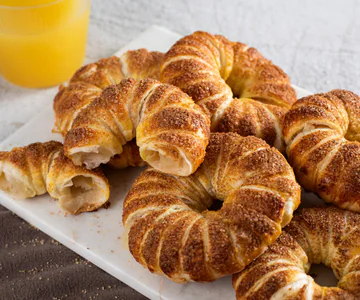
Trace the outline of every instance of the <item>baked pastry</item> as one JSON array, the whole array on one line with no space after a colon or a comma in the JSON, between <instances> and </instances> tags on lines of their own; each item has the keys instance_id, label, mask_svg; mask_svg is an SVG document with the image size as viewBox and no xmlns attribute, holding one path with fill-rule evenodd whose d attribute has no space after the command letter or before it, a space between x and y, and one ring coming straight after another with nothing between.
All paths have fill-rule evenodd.
<instances>
[{"instance_id":1,"label":"baked pastry","mask_svg":"<svg viewBox=\"0 0 360 300\"><path fill-rule=\"evenodd\" d=\"M318 94L302 98L294 104L290 111L286 114L283 131L286 144L289 161L293 168L300 184L307 190L318 193L321 198L342 208L360 212L360 97L351 92L343 90L334 90L328 93Z\"/></svg>"},{"instance_id":2,"label":"baked pastry","mask_svg":"<svg viewBox=\"0 0 360 300\"><path fill-rule=\"evenodd\" d=\"M143 160L142 159L139 152L139 148L136 144L135 138L125 144L123 147L123 150L121 154L118 154L111 158L111 159L107 165L114 169L123 169L130 166L133 167L141 167L146 165L145 161Z\"/></svg>"},{"instance_id":3,"label":"baked pastry","mask_svg":"<svg viewBox=\"0 0 360 300\"><path fill-rule=\"evenodd\" d=\"M92 102L78 114L65 138L64 145L65 155L70 158L77 165L84 165L88 168L93 168L109 161L111 157L122 152L122 146L135 137L142 159L155 168L175 175L186 176L194 172L204 159L206 147L209 139L210 123L208 118L204 111L192 101L190 97L174 86L162 84L154 79L145 79L138 81L134 79L124 79L117 85L112 85L108 87Z\"/></svg>"},{"instance_id":4,"label":"baked pastry","mask_svg":"<svg viewBox=\"0 0 360 300\"><path fill-rule=\"evenodd\" d=\"M120 57L114 56L102 59L97 62L86 65L79 69L70 80L68 86L61 85L54 101L55 122L53 132L59 133L65 136L71 127L72 123L80 111L92 102L96 97L100 96L102 90L112 84L118 83L123 79L129 77L137 79L150 78L159 79L159 66L164 54L157 52L150 52L145 49L129 50ZM125 144L123 153L117 155L109 161L113 168L124 168L129 166L125 163L129 162L131 166L140 166L146 164L139 159L138 149L135 149L135 144L129 145Z\"/></svg>"},{"instance_id":5,"label":"baked pastry","mask_svg":"<svg viewBox=\"0 0 360 300\"><path fill-rule=\"evenodd\" d=\"M280 150L284 149L282 134L282 122L285 113L296 100L296 94L290 83L288 76L278 67L264 57L255 49L241 43L228 41L225 37L199 31L181 39L166 53L161 68L161 81L177 86L192 97L194 101L205 109L211 117L211 130L218 132L236 132L243 136L253 135L263 139Z\"/></svg>"},{"instance_id":6,"label":"baked pastry","mask_svg":"<svg viewBox=\"0 0 360 300\"><path fill-rule=\"evenodd\" d=\"M113 84L117 84L123 79L130 77L136 79L152 78L159 79L159 65L163 58L163 54L159 52L150 52L145 49L126 51L121 57L114 56L102 59L97 62L86 65L80 68L71 78L67 87L60 85L59 90L54 100L55 124L52 132L61 133L64 137L71 127L73 121L79 112L93 101L97 97L101 94L102 90Z\"/></svg>"},{"instance_id":7,"label":"baked pastry","mask_svg":"<svg viewBox=\"0 0 360 300\"><path fill-rule=\"evenodd\" d=\"M359 258L360 248L360 215L356 213L342 210L334 207L326 208L309 208L301 210L300 214L295 216L279 238L274 244L270 245L267 251L259 257L240 273L233 276L233 285L236 291L237 299L315 299L344 299L348 300L360 298L360 262ZM306 275L310 269L312 263L318 264L322 263L333 270L335 275L339 280L337 287L323 287L318 285L311 276Z\"/></svg>"},{"instance_id":8,"label":"baked pastry","mask_svg":"<svg viewBox=\"0 0 360 300\"><path fill-rule=\"evenodd\" d=\"M63 146L60 142L51 141L44 143L34 143L24 147L19 148L15 148L8 152L0 152L0 189L14 198L19 199L31 198L37 195L41 195L47 192L54 198L59 200L60 207L72 214L77 214L81 212L92 211L100 207L106 203L109 198L109 185L107 180L103 173L99 169L93 170L88 170L83 167L75 166L70 159L66 158L63 151Z\"/></svg>"},{"instance_id":9,"label":"baked pastry","mask_svg":"<svg viewBox=\"0 0 360 300\"><path fill-rule=\"evenodd\" d=\"M188 281L212 281L220 277L240 271L271 244L280 235L282 227L289 223L300 201L300 188L296 181L292 170L285 159L275 148L271 148L262 140L255 137L243 137L234 133L212 133L204 162L195 173L187 177L180 177L166 174L149 167L137 178L125 199L123 207L123 223L128 236L129 249L136 260L152 272L163 275L176 282L182 283ZM215 199L224 201L222 207L217 211L209 210Z\"/></svg>"},{"instance_id":10,"label":"baked pastry","mask_svg":"<svg viewBox=\"0 0 360 300\"><path fill-rule=\"evenodd\" d=\"M81 110L91 103L96 97L100 96L102 89L94 85L90 84L86 82L79 82L71 83L71 80L70 83L67 87L60 85L59 90L54 99L53 105L55 116L55 123L52 131L55 133L60 133L64 137L71 127L73 121Z\"/></svg>"}]
</instances>

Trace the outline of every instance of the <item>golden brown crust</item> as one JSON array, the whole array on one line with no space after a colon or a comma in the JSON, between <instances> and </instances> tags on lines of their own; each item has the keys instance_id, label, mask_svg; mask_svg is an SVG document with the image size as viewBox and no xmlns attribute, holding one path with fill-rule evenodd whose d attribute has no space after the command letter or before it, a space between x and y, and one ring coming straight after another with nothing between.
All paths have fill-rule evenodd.
<instances>
[{"instance_id":1,"label":"golden brown crust","mask_svg":"<svg viewBox=\"0 0 360 300\"><path fill-rule=\"evenodd\" d=\"M301 210L294 218L274 244L270 245L267 251L259 257L241 272L233 276L233 283L238 299L325 299L356 299L360 297L360 279L357 275L360 271L360 263L358 256L360 249L359 237L360 231L360 214L345 211L334 207L326 208L310 208ZM312 263L321 263L333 269L335 275L339 280L338 287L322 287L315 283L312 277L306 275Z\"/></svg>"},{"instance_id":2,"label":"golden brown crust","mask_svg":"<svg viewBox=\"0 0 360 300\"><path fill-rule=\"evenodd\" d=\"M42 143L34 143L24 147L17 147L8 152L0 152L0 189L16 198L28 198L37 195L41 195L47 192L55 199L60 199L60 205L68 212L74 214L86 211L91 211L100 207L109 199L109 184L104 174L100 169L88 170L80 166L76 166L64 155L63 146L60 142L53 141ZM71 192L79 192L80 180L88 180L89 184L84 188L88 191L92 190L100 193L96 194L99 198L86 202L82 202L81 195L78 203L76 197L79 196L75 193L71 196ZM65 203L63 197L69 202ZM73 185L74 189L70 190Z\"/></svg>"},{"instance_id":3,"label":"golden brown crust","mask_svg":"<svg viewBox=\"0 0 360 300\"><path fill-rule=\"evenodd\" d=\"M286 225L291 219L293 210L297 208L300 201L300 189L295 180L293 172L283 156L275 149L270 147L263 141L255 137L242 137L234 133L212 133L204 162L192 176L180 177L167 174L148 168L135 181L125 200L123 210L123 224L129 235L129 248L136 260L152 272L164 275L176 282L197 281L211 281L222 276L236 272L242 269L267 248L281 233L281 227ZM224 201L222 208L217 211L208 211L215 197Z\"/></svg>"},{"instance_id":4,"label":"golden brown crust","mask_svg":"<svg viewBox=\"0 0 360 300\"><path fill-rule=\"evenodd\" d=\"M89 64L82 67L74 74L70 81L69 86L66 87L62 85L59 87L59 91L55 97L54 101L55 123L53 131L64 135L69 131L74 120L81 110L88 106L97 97L101 94L102 90L112 84L117 84L123 79L129 77L138 79L149 78L159 79L159 66L164 55L159 52L150 52L145 49L140 49L126 52L119 58L115 56L102 59L94 63ZM117 158L118 164L125 167L123 164L127 161L131 161L135 162L138 158L135 152L126 152L128 155L134 153L134 158L125 157L123 158L119 154Z\"/></svg>"},{"instance_id":5,"label":"golden brown crust","mask_svg":"<svg viewBox=\"0 0 360 300\"><path fill-rule=\"evenodd\" d=\"M64 137L68 131L71 127L73 121L79 112L89 104L97 97L101 94L102 90L95 86L85 82L77 82L65 87L62 84L59 88L59 92L55 96L53 105L55 113L55 123L53 131L62 134Z\"/></svg>"},{"instance_id":6,"label":"golden brown crust","mask_svg":"<svg viewBox=\"0 0 360 300\"><path fill-rule=\"evenodd\" d=\"M103 90L108 86L112 84L116 84L120 82L124 77L121 69L122 67L119 57L113 56L112 57L100 59L99 61L82 66L73 76L70 80L70 83L82 82L94 85Z\"/></svg>"},{"instance_id":7,"label":"golden brown crust","mask_svg":"<svg viewBox=\"0 0 360 300\"><path fill-rule=\"evenodd\" d=\"M120 60L122 64L122 71L124 75L124 79L130 77L138 80L146 78L150 78L160 80L160 65L163 59L164 55L163 53L155 51L150 52L146 49L139 49L137 50L128 51L121 56Z\"/></svg>"},{"instance_id":8,"label":"golden brown crust","mask_svg":"<svg viewBox=\"0 0 360 300\"><path fill-rule=\"evenodd\" d=\"M178 88L168 85L160 84L157 80L147 79L137 81L133 79L122 80L118 85L110 86L104 90L100 96L80 112L74 121L71 129L66 135L64 144L65 154L78 164L73 157L78 153L98 153L102 147L111 154L104 154L105 159L101 162L108 162L112 155L122 153L122 146L135 137L140 148L140 154L145 161L157 168L179 175L188 175L194 172L203 160L209 137L209 120L205 113L184 93ZM173 163L184 161L184 165L174 168L171 164L162 162L162 158ZM79 162L87 164L85 157ZM154 155L155 151L159 157Z\"/></svg>"},{"instance_id":9,"label":"golden brown crust","mask_svg":"<svg viewBox=\"0 0 360 300\"><path fill-rule=\"evenodd\" d=\"M360 110L360 98L352 92L341 90L335 90L328 93L309 96L301 99L294 104L290 111L286 114L283 129L289 161L293 167L298 180L305 189L319 194L321 198L342 208L360 212Z\"/></svg>"},{"instance_id":10,"label":"golden brown crust","mask_svg":"<svg viewBox=\"0 0 360 300\"><path fill-rule=\"evenodd\" d=\"M275 145L278 149L283 150L283 145L281 129L284 115L296 100L295 92L291 86L288 76L279 68L266 59L255 48L248 48L245 44L229 41L225 37L198 31L179 40L166 54L161 67L161 81L169 83L179 87L188 94L210 114L212 123L212 131L236 132L244 136L254 135L265 140L271 145Z\"/></svg>"},{"instance_id":11,"label":"golden brown crust","mask_svg":"<svg viewBox=\"0 0 360 300\"><path fill-rule=\"evenodd\" d=\"M159 66L164 54L157 52L150 52L144 49L125 52L120 58L115 56L102 59L94 63L89 64L82 67L75 73L71 79L68 87L60 86L59 91L55 97L54 102L54 109L56 120L54 131L65 135L70 128L72 122L75 118L78 112L94 100L94 98L100 95L101 91L110 85L119 83L122 79L130 77L137 79L150 78L159 79Z\"/></svg>"},{"instance_id":12,"label":"golden brown crust","mask_svg":"<svg viewBox=\"0 0 360 300\"><path fill-rule=\"evenodd\" d=\"M53 130L53 132L61 133L64 137L68 131L69 131L74 120L81 110L88 106L94 99L100 95L103 89L112 84L119 83L123 77L121 67L120 59L114 56L113 57L101 59L98 62L85 65L78 70L77 71L70 80L68 87L61 85L57 94L54 99L55 124Z\"/></svg>"}]
</instances>

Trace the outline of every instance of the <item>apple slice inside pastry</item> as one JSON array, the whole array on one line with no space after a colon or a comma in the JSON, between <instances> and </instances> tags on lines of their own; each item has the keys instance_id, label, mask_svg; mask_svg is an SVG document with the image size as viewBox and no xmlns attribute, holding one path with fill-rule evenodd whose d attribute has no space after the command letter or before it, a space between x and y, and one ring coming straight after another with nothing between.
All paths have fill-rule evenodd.
<instances>
[{"instance_id":1,"label":"apple slice inside pastry","mask_svg":"<svg viewBox=\"0 0 360 300\"><path fill-rule=\"evenodd\" d=\"M70 153L69 151L69 156L75 165L80 165L84 164L87 169L93 169L98 167L102 164L105 164L109 162L111 158L117 154L123 152L120 150L103 146L88 146L90 147L74 148Z\"/></svg>"},{"instance_id":2,"label":"apple slice inside pastry","mask_svg":"<svg viewBox=\"0 0 360 300\"><path fill-rule=\"evenodd\" d=\"M157 146L155 151L155 147L151 147L151 145L147 145L146 147L140 147L140 154L144 161L147 161L149 165L163 172L171 174L177 174L180 176L187 176L193 173L193 167L191 163L187 158L185 154L179 149L172 149L172 147L167 146L166 150L161 148L162 147Z\"/></svg>"},{"instance_id":3,"label":"apple slice inside pastry","mask_svg":"<svg viewBox=\"0 0 360 300\"><path fill-rule=\"evenodd\" d=\"M27 176L23 174L19 169L15 168L9 163L0 163L0 190L2 190L13 198L16 199L23 199L33 197L36 195L36 192L32 189L27 181Z\"/></svg>"},{"instance_id":4,"label":"apple slice inside pastry","mask_svg":"<svg viewBox=\"0 0 360 300\"><path fill-rule=\"evenodd\" d=\"M108 188L104 181L92 176L82 175L77 175L58 188L56 192L54 191L55 197L58 193L59 206L69 213L73 214L77 214L81 212L88 211L92 211L100 207L107 201L108 197Z\"/></svg>"}]
</instances>

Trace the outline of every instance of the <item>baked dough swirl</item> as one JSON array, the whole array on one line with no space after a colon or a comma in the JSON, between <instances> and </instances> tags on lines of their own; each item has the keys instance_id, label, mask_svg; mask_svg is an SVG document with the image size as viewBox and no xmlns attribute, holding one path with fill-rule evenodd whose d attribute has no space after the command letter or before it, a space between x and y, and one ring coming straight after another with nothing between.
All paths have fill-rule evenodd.
<instances>
[{"instance_id":1,"label":"baked dough swirl","mask_svg":"<svg viewBox=\"0 0 360 300\"><path fill-rule=\"evenodd\" d=\"M269 246L268 250L241 272L233 276L233 285L236 291L237 299L249 300L258 299L304 299L308 300L317 299L341 299L348 300L360 298L360 215L356 213L333 207L327 208L310 208L304 209L297 215L293 219L276 242ZM337 287L323 287L318 285L311 276L306 274L310 269L312 263L319 264L321 263L331 268L339 281Z\"/></svg>"},{"instance_id":2,"label":"baked dough swirl","mask_svg":"<svg viewBox=\"0 0 360 300\"><path fill-rule=\"evenodd\" d=\"M102 90L113 84L118 84L123 79L129 78L140 79L148 78L159 79L159 67L164 55L159 52L150 52L145 49L138 50L129 51L118 57L114 56L102 59L94 63L87 64L79 69L70 80L68 86L60 85L59 90L54 99L55 122L53 132L61 133L64 137L71 127L73 121L79 112L93 101L97 97L101 94Z\"/></svg>"},{"instance_id":3,"label":"baked dough swirl","mask_svg":"<svg viewBox=\"0 0 360 300\"><path fill-rule=\"evenodd\" d=\"M124 201L123 212L123 223L128 235L129 249L136 260L152 272L163 275L176 282L182 283L188 281L212 281L220 277L240 271L271 244L280 235L282 227L289 223L300 201L300 188L296 181L292 170L285 159L276 149L269 146L262 140L255 137L242 137L234 133L212 133L204 162L195 173L187 177L179 177L163 173L152 168L145 170L136 180ZM217 211L208 210L216 198L223 201L222 207Z\"/></svg>"},{"instance_id":4,"label":"baked dough swirl","mask_svg":"<svg viewBox=\"0 0 360 300\"><path fill-rule=\"evenodd\" d=\"M37 195L41 195L47 192L54 198L59 200L60 207L72 214L77 214L82 212L95 210L105 204L109 198L109 185L106 178L100 169L93 170L89 170L83 167L76 166L64 155L62 143L51 141L44 143L34 143L24 147L15 148L8 152L0 152L0 189L14 198L19 199L31 198Z\"/></svg>"},{"instance_id":5,"label":"baked dough swirl","mask_svg":"<svg viewBox=\"0 0 360 300\"><path fill-rule=\"evenodd\" d=\"M97 62L86 65L80 68L73 76L70 80L68 86L61 85L54 101L55 122L53 132L59 133L65 136L71 127L72 123L80 111L91 103L96 97L100 96L102 90L110 85L119 83L122 79L130 77L137 79L150 78L159 79L159 65L163 58L163 54L159 52L150 52L145 49L129 50L119 57L114 56L102 59ZM110 161L111 166L115 168L124 168L128 166L142 166L146 164L140 157L138 149L134 141L123 145L123 152L114 156Z\"/></svg>"},{"instance_id":6,"label":"baked dough swirl","mask_svg":"<svg viewBox=\"0 0 360 300\"><path fill-rule=\"evenodd\" d=\"M65 137L64 144L65 155L70 158L77 165L85 164L87 168L93 168L109 161L111 157L122 152L122 146L135 137L140 150L140 155L148 164L162 171L182 176L191 175L203 161L210 134L210 123L209 119L202 109L192 101L190 97L174 86L164 84L152 79L145 79L138 81L134 79L124 79L117 85L112 85L108 87L92 102L78 114Z\"/></svg>"},{"instance_id":7,"label":"baked dough swirl","mask_svg":"<svg viewBox=\"0 0 360 300\"><path fill-rule=\"evenodd\" d=\"M192 97L194 101L204 108L211 117L211 131L218 132L236 132L243 136L253 135L263 139L271 145L282 151L284 148L282 134L282 122L285 113L296 100L296 94L290 83L288 76L278 67L264 57L255 49L241 43L228 41L225 37L198 31L181 39L166 53L161 68L161 81L177 86Z\"/></svg>"},{"instance_id":8,"label":"baked dough swirl","mask_svg":"<svg viewBox=\"0 0 360 300\"><path fill-rule=\"evenodd\" d=\"M285 117L283 130L289 162L294 169L298 181L307 190L318 193L321 198L342 208L360 212L360 97L351 92L343 90L334 90L330 92L305 97L296 102Z\"/></svg>"}]
</instances>

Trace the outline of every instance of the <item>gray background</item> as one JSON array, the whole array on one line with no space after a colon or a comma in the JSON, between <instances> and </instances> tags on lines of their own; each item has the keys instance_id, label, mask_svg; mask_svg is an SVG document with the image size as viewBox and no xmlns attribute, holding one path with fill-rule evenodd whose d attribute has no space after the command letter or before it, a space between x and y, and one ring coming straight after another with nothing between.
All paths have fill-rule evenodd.
<instances>
[{"instance_id":1,"label":"gray background","mask_svg":"<svg viewBox=\"0 0 360 300\"><path fill-rule=\"evenodd\" d=\"M93 0L86 58L86 62L94 61L110 55L153 24L161 25L184 35L199 30L223 34L232 40L241 41L259 49L264 56L272 60L286 71L294 84L314 92L322 92L337 88L349 89L360 94L360 86L358 82L360 73L360 8L357 0L332 1L328 0L279 0L273 1L249 0L245 1L183 0L179 1L145 0L131 1L105 0ZM54 296L58 298L76 299L80 298L123 299L134 299L141 296L90 264L84 262L73 253L60 245L54 244L50 238L25 224L3 208L0 211L0 228L7 228L0 233L0 273L6 274L7 278L0 283L0 287L6 299L17 298L30 299L37 294L39 299ZM42 91L21 89L6 82L0 77L0 142L35 115L51 99L43 100L38 97ZM72 288L64 292L49 284L43 284L40 278L49 278L48 282L61 282L63 275L59 268L67 274L67 283ZM39 259L39 266L36 270L33 265L19 266L19 259L30 256L29 260ZM62 257L58 268L51 262ZM20 293L30 288L32 293ZM47 256L41 260L39 253ZM14 295L14 287L19 291ZM25 247L29 244L34 246Z\"/></svg>"}]
</instances>

